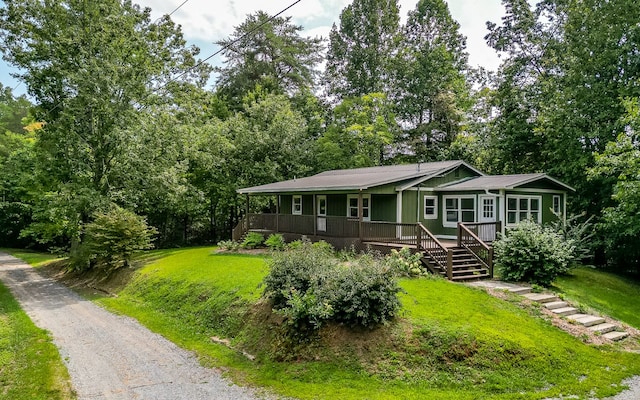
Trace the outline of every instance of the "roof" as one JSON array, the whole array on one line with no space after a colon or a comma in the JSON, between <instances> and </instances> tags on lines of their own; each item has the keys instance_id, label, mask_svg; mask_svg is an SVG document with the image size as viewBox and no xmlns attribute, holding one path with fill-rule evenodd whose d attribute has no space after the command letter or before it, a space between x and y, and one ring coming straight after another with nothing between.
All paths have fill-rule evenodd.
<instances>
[{"instance_id":1,"label":"roof","mask_svg":"<svg viewBox=\"0 0 640 400\"><path fill-rule=\"evenodd\" d=\"M576 191L573 188L543 173L537 173L535 174L494 175L492 176L481 176L467 179L463 181L459 181L441 185L436 190L441 191L494 190L503 189L513 189L526 184L542 180L547 180L553 184L565 190Z\"/></svg>"},{"instance_id":2,"label":"roof","mask_svg":"<svg viewBox=\"0 0 640 400\"><path fill-rule=\"evenodd\" d=\"M474 171L481 173L462 161L448 161L373 167L326 171L313 176L240 189L238 193L243 194L297 192L356 190L365 190L370 188L411 179L423 178L427 179L451 170L459 166L464 165Z\"/></svg>"}]
</instances>

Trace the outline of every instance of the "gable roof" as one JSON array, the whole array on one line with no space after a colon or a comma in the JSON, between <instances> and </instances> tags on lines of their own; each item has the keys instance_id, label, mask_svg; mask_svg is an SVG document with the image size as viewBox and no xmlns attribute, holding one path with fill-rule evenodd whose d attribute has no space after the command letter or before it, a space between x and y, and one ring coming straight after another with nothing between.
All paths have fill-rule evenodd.
<instances>
[{"instance_id":1,"label":"gable roof","mask_svg":"<svg viewBox=\"0 0 640 400\"><path fill-rule=\"evenodd\" d=\"M340 190L364 190L374 187L412 179L427 179L441 174L462 165L482 175L482 173L461 160L448 161L373 167L326 171L313 176L240 189L237 192L241 194L266 193L301 192Z\"/></svg>"},{"instance_id":2,"label":"gable roof","mask_svg":"<svg viewBox=\"0 0 640 400\"><path fill-rule=\"evenodd\" d=\"M575 191L573 188L543 173L538 173L534 174L525 174L503 175L483 176L470 178L465 180L444 184L437 187L436 190L443 191L489 190L512 189L534 182L545 180L564 190Z\"/></svg>"}]
</instances>

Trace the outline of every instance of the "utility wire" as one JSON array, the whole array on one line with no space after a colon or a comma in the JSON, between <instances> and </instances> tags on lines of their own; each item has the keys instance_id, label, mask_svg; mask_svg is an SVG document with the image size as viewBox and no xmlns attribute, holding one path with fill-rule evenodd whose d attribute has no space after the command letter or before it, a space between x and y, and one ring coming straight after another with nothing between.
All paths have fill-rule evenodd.
<instances>
[{"instance_id":1,"label":"utility wire","mask_svg":"<svg viewBox=\"0 0 640 400\"><path fill-rule=\"evenodd\" d=\"M177 11L185 4L190 0L184 0L183 2L172 11L168 14L162 15L164 16L159 17L154 21L152 25L154 25L161 19L165 16L165 15L169 17L171 16Z\"/></svg>"},{"instance_id":2,"label":"utility wire","mask_svg":"<svg viewBox=\"0 0 640 400\"><path fill-rule=\"evenodd\" d=\"M297 4L303 0L297 0L276 14L272 16L262 23L253 29L247 32L235 40L229 43L218 50L209 56L197 63L197 64L171 79L157 89L153 90L154 93L159 91L163 89L168 85L173 82L200 66L212 58L236 43L242 40L246 37L252 34L274 19L287 11Z\"/></svg>"}]
</instances>

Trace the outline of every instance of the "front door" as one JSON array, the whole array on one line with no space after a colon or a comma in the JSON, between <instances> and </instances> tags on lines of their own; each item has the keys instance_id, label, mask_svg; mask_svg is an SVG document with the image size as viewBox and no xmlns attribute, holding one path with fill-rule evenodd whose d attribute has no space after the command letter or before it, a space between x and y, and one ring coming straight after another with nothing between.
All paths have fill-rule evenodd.
<instances>
[{"instance_id":1,"label":"front door","mask_svg":"<svg viewBox=\"0 0 640 400\"><path fill-rule=\"evenodd\" d=\"M496 222L496 216L497 212L496 207L496 200L495 196L483 195L485 196L479 196L479 210L478 214L479 216L478 222L483 223ZM496 234L496 225L491 225L479 226L477 234L480 239L484 241L493 241Z\"/></svg>"},{"instance_id":2,"label":"front door","mask_svg":"<svg viewBox=\"0 0 640 400\"><path fill-rule=\"evenodd\" d=\"M326 227L327 205L327 200L325 195L318 195L316 200L317 208L317 231L326 232Z\"/></svg>"}]
</instances>

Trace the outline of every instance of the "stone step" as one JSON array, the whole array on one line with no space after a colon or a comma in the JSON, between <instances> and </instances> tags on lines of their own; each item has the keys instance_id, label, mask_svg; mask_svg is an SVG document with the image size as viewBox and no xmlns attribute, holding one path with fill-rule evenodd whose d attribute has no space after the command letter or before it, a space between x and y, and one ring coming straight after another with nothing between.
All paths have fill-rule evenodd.
<instances>
[{"instance_id":1,"label":"stone step","mask_svg":"<svg viewBox=\"0 0 640 400\"><path fill-rule=\"evenodd\" d=\"M614 331L603 334L602 336L610 340L614 341L618 341L623 339L629 336L629 333L625 332L617 331Z\"/></svg>"},{"instance_id":2,"label":"stone step","mask_svg":"<svg viewBox=\"0 0 640 400\"><path fill-rule=\"evenodd\" d=\"M605 322L600 324L594 325L588 327L589 330L595 333L604 334L613 331L617 329L617 326L614 324Z\"/></svg>"},{"instance_id":3,"label":"stone step","mask_svg":"<svg viewBox=\"0 0 640 400\"><path fill-rule=\"evenodd\" d=\"M549 294L537 293L528 293L523 295L526 298L532 301L542 303L546 303L550 302L557 301L559 300L557 296Z\"/></svg>"},{"instance_id":4,"label":"stone step","mask_svg":"<svg viewBox=\"0 0 640 400\"><path fill-rule=\"evenodd\" d=\"M560 308L567 307L569 304L565 301L554 301L550 302L544 303L544 305L546 308L551 310Z\"/></svg>"},{"instance_id":5,"label":"stone step","mask_svg":"<svg viewBox=\"0 0 640 400\"><path fill-rule=\"evenodd\" d=\"M531 293L532 289L531 287L519 287L515 288L509 288L508 291L512 293L517 294L523 295L526 294Z\"/></svg>"},{"instance_id":6,"label":"stone step","mask_svg":"<svg viewBox=\"0 0 640 400\"><path fill-rule=\"evenodd\" d=\"M571 316L567 316L567 319L573 320L586 327L588 327L606 322L604 318L590 315L588 315L576 318L575 317L570 315Z\"/></svg>"},{"instance_id":7,"label":"stone step","mask_svg":"<svg viewBox=\"0 0 640 400\"><path fill-rule=\"evenodd\" d=\"M558 315L564 316L573 315L578 311L578 309L573 307L564 307L551 310L554 313Z\"/></svg>"}]
</instances>

